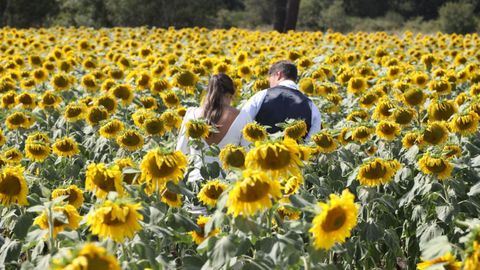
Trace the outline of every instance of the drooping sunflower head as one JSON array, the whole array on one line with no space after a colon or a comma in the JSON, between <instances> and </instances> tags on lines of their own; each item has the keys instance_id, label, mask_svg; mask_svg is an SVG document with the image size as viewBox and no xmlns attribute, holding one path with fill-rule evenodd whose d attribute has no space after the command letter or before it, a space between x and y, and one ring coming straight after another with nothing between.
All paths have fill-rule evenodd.
<instances>
[{"instance_id":1,"label":"drooping sunflower head","mask_svg":"<svg viewBox=\"0 0 480 270\"><path fill-rule=\"evenodd\" d=\"M319 151L322 153L330 153L336 150L337 148L337 144L334 139L332 135L327 132L321 132L317 134L315 134L312 138L312 139L318 147Z\"/></svg>"},{"instance_id":2,"label":"drooping sunflower head","mask_svg":"<svg viewBox=\"0 0 480 270\"><path fill-rule=\"evenodd\" d=\"M381 138L390 141L394 140L400 133L401 132L401 128L399 124L395 123L396 122L382 120L377 124L376 129L376 134Z\"/></svg>"},{"instance_id":3,"label":"drooping sunflower head","mask_svg":"<svg viewBox=\"0 0 480 270\"><path fill-rule=\"evenodd\" d=\"M102 121L107 119L108 117L108 112L105 108L97 106L91 106L93 107L89 108L86 116L86 119L89 124L89 125L93 126L97 125Z\"/></svg>"},{"instance_id":4,"label":"drooping sunflower head","mask_svg":"<svg viewBox=\"0 0 480 270\"><path fill-rule=\"evenodd\" d=\"M451 83L448 80L444 79L439 79L441 80L436 80L432 81L429 83L429 87L434 93L435 94L440 96L441 95L446 95L450 93L452 89Z\"/></svg>"},{"instance_id":5,"label":"drooping sunflower head","mask_svg":"<svg viewBox=\"0 0 480 270\"><path fill-rule=\"evenodd\" d=\"M110 238L115 241L121 243L125 241L126 238L131 239L138 231L142 230L142 226L139 221L144 219L138 210L142 208L139 203L135 204L127 202L115 201L106 200L95 208L87 217L87 223L90 227L92 234L97 235L102 239Z\"/></svg>"},{"instance_id":6,"label":"drooping sunflower head","mask_svg":"<svg viewBox=\"0 0 480 270\"><path fill-rule=\"evenodd\" d=\"M69 229L74 230L78 228L80 223L81 217L77 211L76 208L71 205L67 204L67 205L58 206L54 206L53 209L54 214L53 221L53 236L55 237L60 232L68 228ZM49 230L49 215L47 210L44 210L41 215L35 218L33 225L38 225L41 229L45 230Z\"/></svg>"},{"instance_id":7,"label":"drooping sunflower head","mask_svg":"<svg viewBox=\"0 0 480 270\"><path fill-rule=\"evenodd\" d=\"M416 112L414 109L410 108L399 108L395 110L393 114L393 118L396 123L402 126L408 126L416 116Z\"/></svg>"},{"instance_id":8,"label":"drooping sunflower head","mask_svg":"<svg viewBox=\"0 0 480 270\"><path fill-rule=\"evenodd\" d=\"M240 215L251 216L258 212L268 209L272 206L272 199L276 199L281 196L280 185L278 181L274 179L270 179L264 172L247 169L243 173L243 178L235 183L234 186L230 192L227 204L228 213L236 216Z\"/></svg>"},{"instance_id":9,"label":"drooping sunflower head","mask_svg":"<svg viewBox=\"0 0 480 270\"><path fill-rule=\"evenodd\" d=\"M106 249L98 246L92 243L87 243L79 250L68 254L71 255L75 255L68 258L64 258L57 260L52 261L53 265L53 269L57 270L62 269L93 269L116 270L121 270L120 265L116 258L112 255L108 255Z\"/></svg>"},{"instance_id":10,"label":"drooping sunflower head","mask_svg":"<svg viewBox=\"0 0 480 270\"><path fill-rule=\"evenodd\" d=\"M450 100L445 100L441 101L436 99L429 105L428 110L429 120L432 121L448 121L450 117L458 111L457 105L456 105L454 101Z\"/></svg>"},{"instance_id":11,"label":"drooping sunflower head","mask_svg":"<svg viewBox=\"0 0 480 270\"><path fill-rule=\"evenodd\" d=\"M211 180L204 184L197 196L200 202L201 202L206 205L211 207L215 207L218 200L221 194L228 188L227 184L217 179L213 180Z\"/></svg>"},{"instance_id":12,"label":"drooping sunflower head","mask_svg":"<svg viewBox=\"0 0 480 270\"><path fill-rule=\"evenodd\" d=\"M175 74L174 81L176 85L182 88L189 88L194 87L198 80L198 76L192 72L188 70L183 70Z\"/></svg>"},{"instance_id":13,"label":"drooping sunflower head","mask_svg":"<svg viewBox=\"0 0 480 270\"><path fill-rule=\"evenodd\" d=\"M402 139L402 144L403 148L408 149L410 149L412 146L417 145L420 143L421 133L420 133L416 131L410 131L406 133Z\"/></svg>"},{"instance_id":14,"label":"drooping sunflower head","mask_svg":"<svg viewBox=\"0 0 480 270\"><path fill-rule=\"evenodd\" d=\"M142 135L137 131L132 129L128 130L126 130L122 135L118 136L116 140L118 145L123 148L128 150L129 151L134 151L138 150L142 148L144 144L144 139Z\"/></svg>"},{"instance_id":15,"label":"drooping sunflower head","mask_svg":"<svg viewBox=\"0 0 480 270\"><path fill-rule=\"evenodd\" d=\"M299 191L301 187L304 183L304 179L301 175L299 176L292 176L287 179L282 185L281 190L282 188L282 193L284 197L287 197L291 195L295 194Z\"/></svg>"},{"instance_id":16,"label":"drooping sunflower head","mask_svg":"<svg viewBox=\"0 0 480 270\"><path fill-rule=\"evenodd\" d=\"M130 85L126 84L120 84L115 86L108 92L111 92L117 99L121 100L122 104L124 105L128 105L133 101L134 97L134 93Z\"/></svg>"},{"instance_id":17,"label":"drooping sunflower head","mask_svg":"<svg viewBox=\"0 0 480 270\"><path fill-rule=\"evenodd\" d=\"M81 103L77 104L70 103L72 104L68 104L64 111L63 116L68 122L75 122L84 118L87 111L87 106Z\"/></svg>"},{"instance_id":18,"label":"drooping sunflower head","mask_svg":"<svg viewBox=\"0 0 480 270\"><path fill-rule=\"evenodd\" d=\"M249 168L261 170L271 175L275 179L288 177L290 175L300 175L300 168L303 164L300 159L299 146L294 140L286 139L282 141L270 142L266 142L262 144L259 144L248 153L246 157L246 166Z\"/></svg>"},{"instance_id":19,"label":"drooping sunflower head","mask_svg":"<svg viewBox=\"0 0 480 270\"><path fill-rule=\"evenodd\" d=\"M68 90L70 87L73 81L73 78L70 76L64 73L60 73L54 75L51 80L50 83L53 87L55 90L60 91Z\"/></svg>"},{"instance_id":20,"label":"drooping sunflower head","mask_svg":"<svg viewBox=\"0 0 480 270\"><path fill-rule=\"evenodd\" d=\"M6 117L5 122L7 128L13 130L21 128L29 129L35 122L35 119L30 115L24 112L17 111L12 113Z\"/></svg>"},{"instance_id":21,"label":"drooping sunflower head","mask_svg":"<svg viewBox=\"0 0 480 270\"><path fill-rule=\"evenodd\" d=\"M115 113L115 112L117 108L117 102L113 95L105 94L107 95L103 95L97 98L95 104L98 106L102 106L106 109L108 113L112 114Z\"/></svg>"},{"instance_id":22,"label":"drooping sunflower head","mask_svg":"<svg viewBox=\"0 0 480 270\"><path fill-rule=\"evenodd\" d=\"M375 131L375 129L370 127L364 126L358 126L352 130L352 139L357 142L361 144L363 144L370 140L370 139L372 135Z\"/></svg>"},{"instance_id":23,"label":"drooping sunflower head","mask_svg":"<svg viewBox=\"0 0 480 270\"><path fill-rule=\"evenodd\" d=\"M48 145L44 143L39 143L34 142L30 143L26 143L25 146L25 153L27 158L33 161L38 162L43 162L49 155L51 151L51 149Z\"/></svg>"},{"instance_id":24,"label":"drooping sunflower head","mask_svg":"<svg viewBox=\"0 0 480 270\"><path fill-rule=\"evenodd\" d=\"M83 76L81 80L81 84L84 89L89 92L94 92L98 90L99 86L96 80L95 76L94 76L91 74L87 74Z\"/></svg>"},{"instance_id":25,"label":"drooping sunflower head","mask_svg":"<svg viewBox=\"0 0 480 270\"><path fill-rule=\"evenodd\" d=\"M202 138L204 139L208 137L210 133L209 129L209 125L203 120L191 120L186 123L186 133L188 137L194 139L198 139Z\"/></svg>"},{"instance_id":26,"label":"drooping sunflower head","mask_svg":"<svg viewBox=\"0 0 480 270\"><path fill-rule=\"evenodd\" d=\"M17 96L16 97L17 102L22 108L27 109L34 109L37 105L36 95L31 93L25 92Z\"/></svg>"},{"instance_id":27,"label":"drooping sunflower head","mask_svg":"<svg viewBox=\"0 0 480 270\"><path fill-rule=\"evenodd\" d=\"M84 201L83 195L83 191L75 185L71 185L65 188L58 188L52 191L51 197L54 199L61 196L67 196L64 201L69 204L77 208L81 207Z\"/></svg>"},{"instance_id":28,"label":"drooping sunflower head","mask_svg":"<svg viewBox=\"0 0 480 270\"><path fill-rule=\"evenodd\" d=\"M366 90L368 86L367 81L365 78L361 77L353 77L348 81L347 92L357 95L362 93Z\"/></svg>"},{"instance_id":29,"label":"drooping sunflower head","mask_svg":"<svg viewBox=\"0 0 480 270\"><path fill-rule=\"evenodd\" d=\"M315 95L317 91L316 88L315 81L311 78L302 78L299 82L299 89L304 93L307 95Z\"/></svg>"},{"instance_id":30,"label":"drooping sunflower head","mask_svg":"<svg viewBox=\"0 0 480 270\"><path fill-rule=\"evenodd\" d=\"M118 166L116 165L109 168L103 163L92 163L88 165L86 172L85 190L95 192L96 196L100 198L105 198L109 192L117 192L120 196L123 195L122 179L122 175L120 170Z\"/></svg>"},{"instance_id":31,"label":"drooping sunflower head","mask_svg":"<svg viewBox=\"0 0 480 270\"><path fill-rule=\"evenodd\" d=\"M438 145L443 143L448 139L449 131L446 122L436 121L428 124L428 125L423 132L420 138L420 141L421 145Z\"/></svg>"},{"instance_id":32,"label":"drooping sunflower head","mask_svg":"<svg viewBox=\"0 0 480 270\"><path fill-rule=\"evenodd\" d=\"M459 157L462 155L462 149L459 145L455 144L446 144L443 148L442 153L446 158L450 158Z\"/></svg>"},{"instance_id":33,"label":"drooping sunflower head","mask_svg":"<svg viewBox=\"0 0 480 270\"><path fill-rule=\"evenodd\" d=\"M393 177L400 168L400 163L396 160L386 160L379 158L375 158L375 159L368 161L360 166L357 178L362 185L372 186L376 186L381 184L385 184L391 181Z\"/></svg>"},{"instance_id":34,"label":"drooping sunflower head","mask_svg":"<svg viewBox=\"0 0 480 270\"><path fill-rule=\"evenodd\" d=\"M54 108L56 108L62 100L62 98L51 91L45 91L40 99L39 107L43 109Z\"/></svg>"},{"instance_id":35,"label":"drooping sunflower head","mask_svg":"<svg viewBox=\"0 0 480 270\"><path fill-rule=\"evenodd\" d=\"M372 118L376 120L387 120L391 117L396 106L395 105L392 101L387 98L382 98L379 102L375 108Z\"/></svg>"},{"instance_id":36,"label":"drooping sunflower head","mask_svg":"<svg viewBox=\"0 0 480 270\"><path fill-rule=\"evenodd\" d=\"M244 168L245 166L245 162L246 152L244 148L240 146L237 146L232 144L228 144L220 151L219 158L222 163L222 167L226 170L228 170L231 168Z\"/></svg>"},{"instance_id":37,"label":"drooping sunflower head","mask_svg":"<svg viewBox=\"0 0 480 270\"><path fill-rule=\"evenodd\" d=\"M444 180L450 177L453 170L453 166L448 160L441 157L435 157L431 155L431 154L427 152L419 159L418 164L419 168L424 174L436 176L440 180Z\"/></svg>"},{"instance_id":38,"label":"drooping sunflower head","mask_svg":"<svg viewBox=\"0 0 480 270\"><path fill-rule=\"evenodd\" d=\"M289 138L297 141L305 137L307 133L308 129L307 128L307 124L302 120L297 120L293 122L288 124L284 130L284 137Z\"/></svg>"},{"instance_id":39,"label":"drooping sunflower head","mask_svg":"<svg viewBox=\"0 0 480 270\"><path fill-rule=\"evenodd\" d=\"M182 152L178 151L173 152L167 151L163 151L159 148L149 151L143 158L140 167L142 174L141 180L147 182L153 191L165 185L169 180L177 184L183 177L184 172L187 166L187 158Z\"/></svg>"},{"instance_id":40,"label":"drooping sunflower head","mask_svg":"<svg viewBox=\"0 0 480 270\"><path fill-rule=\"evenodd\" d=\"M28 191L28 187L24 175L24 171L23 167L19 166L5 166L0 169L0 203L5 206L9 206L13 204L24 205L28 205L27 196Z\"/></svg>"},{"instance_id":41,"label":"drooping sunflower head","mask_svg":"<svg viewBox=\"0 0 480 270\"><path fill-rule=\"evenodd\" d=\"M174 192L170 190L165 186L159 190L159 193L161 197L161 202L162 202L168 205L169 207L178 208L182 207L182 195L179 193ZM149 193L152 191L149 191L149 187L147 187L147 193Z\"/></svg>"},{"instance_id":42,"label":"drooping sunflower head","mask_svg":"<svg viewBox=\"0 0 480 270\"><path fill-rule=\"evenodd\" d=\"M157 101L154 97L148 96L144 96L140 98L140 101L143 108L147 109L156 110L158 107Z\"/></svg>"},{"instance_id":43,"label":"drooping sunflower head","mask_svg":"<svg viewBox=\"0 0 480 270\"><path fill-rule=\"evenodd\" d=\"M190 234L194 242L198 245L199 245L205 240L209 237L213 236L219 233L221 231L217 228L213 228L208 232L210 233L206 234L205 229L205 225L209 222L210 218L210 217L203 216L199 216L196 222L200 229L199 231L191 231Z\"/></svg>"},{"instance_id":44,"label":"drooping sunflower head","mask_svg":"<svg viewBox=\"0 0 480 270\"><path fill-rule=\"evenodd\" d=\"M415 106L422 105L426 99L426 95L421 88L411 88L407 90L402 94L402 102L410 106Z\"/></svg>"},{"instance_id":45,"label":"drooping sunflower head","mask_svg":"<svg viewBox=\"0 0 480 270\"><path fill-rule=\"evenodd\" d=\"M347 115L346 119L347 121L358 122L364 121L368 120L370 116L367 111L363 110L356 110Z\"/></svg>"},{"instance_id":46,"label":"drooping sunflower head","mask_svg":"<svg viewBox=\"0 0 480 270\"><path fill-rule=\"evenodd\" d=\"M101 126L99 130L100 136L101 136L108 139L113 139L117 138L118 134L120 134L124 129L124 123L121 121L117 119L113 119Z\"/></svg>"},{"instance_id":47,"label":"drooping sunflower head","mask_svg":"<svg viewBox=\"0 0 480 270\"><path fill-rule=\"evenodd\" d=\"M330 201L327 203L319 203L319 207L323 210L312 221L313 227L309 230L312 234L314 247L318 249L329 249L336 243L341 243L345 242L345 239L351 235L351 231L356 225L359 206L354 201L355 197L348 190L344 190L341 196L334 194L330 194Z\"/></svg>"},{"instance_id":48,"label":"drooping sunflower head","mask_svg":"<svg viewBox=\"0 0 480 270\"><path fill-rule=\"evenodd\" d=\"M159 117L152 117L146 119L143 124L143 128L148 135L163 135L165 131L163 120Z\"/></svg>"},{"instance_id":49,"label":"drooping sunflower head","mask_svg":"<svg viewBox=\"0 0 480 270\"><path fill-rule=\"evenodd\" d=\"M475 134L478 129L479 116L473 111L471 111L464 114L455 114L449 123L452 132L458 133L464 136L471 136Z\"/></svg>"},{"instance_id":50,"label":"drooping sunflower head","mask_svg":"<svg viewBox=\"0 0 480 270\"><path fill-rule=\"evenodd\" d=\"M160 117L164 124L165 130L170 131L171 131L175 128L177 128L177 129L181 126L182 118L179 116L173 111L166 111L162 113Z\"/></svg>"},{"instance_id":51,"label":"drooping sunflower head","mask_svg":"<svg viewBox=\"0 0 480 270\"><path fill-rule=\"evenodd\" d=\"M266 128L262 126L257 123L249 123L243 128L242 133L245 140L252 142L262 141L266 139L267 137L267 132Z\"/></svg>"},{"instance_id":52,"label":"drooping sunflower head","mask_svg":"<svg viewBox=\"0 0 480 270\"><path fill-rule=\"evenodd\" d=\"M52 145L52 149L55 154L61 157L66 157L68 158L78 154L79 152L78 144L77 143L73 138L69 137L66 137L59 139Z\"/></svg>"},{"instance_id":53,"label":"drooping sunflower head","mask_svg":"<svg viewBox=\"0 0 480 270\"><path fill-rule=\"evenodd\" d=\"M23 157L23 156L22 152L18 149L14 147L12 147L5 150L4 149L3 156L4 156L6 161L10 164L18 164L22 161Z\"/></svg>"}]
</instances>

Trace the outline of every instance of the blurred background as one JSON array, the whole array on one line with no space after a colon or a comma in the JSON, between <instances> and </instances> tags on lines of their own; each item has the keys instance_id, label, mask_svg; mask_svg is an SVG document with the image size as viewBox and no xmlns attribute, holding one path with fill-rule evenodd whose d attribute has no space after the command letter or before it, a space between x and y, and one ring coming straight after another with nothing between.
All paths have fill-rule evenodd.
<instances>
[{"instance_id":1,"label":"blurred background","mask_svg":"<svg viewBox=\"0 0 480 270\"><path fill-rule=\"evenodd\" d=\"M323 0L33 0L0 0L0 21L3 26L17 27L82 26L94 27L137 26L174 27L178 28L198 26L212 28L224 28L237 27L266 30L274 29L282 33L291 29L323 31L330 29L341 32L356 31L387 31L391 32L407 30L425 32L469 33L480 30L480 0Z\"/></svg>"}]
</instances>

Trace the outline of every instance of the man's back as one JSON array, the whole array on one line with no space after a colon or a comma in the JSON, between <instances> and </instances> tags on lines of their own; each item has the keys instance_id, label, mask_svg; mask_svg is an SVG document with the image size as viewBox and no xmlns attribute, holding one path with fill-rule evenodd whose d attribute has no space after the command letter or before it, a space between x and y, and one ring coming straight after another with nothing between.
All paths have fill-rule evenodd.
<instances>
[{"instance_id":1,"label":"man's back","mask_svg":"<svg viewBox=\"0 0 480 270\"><path fill-rule=\"evenodd\" d=\"M274 133L282 130L276 124L284 122L288 119L299 119L304 120L307 125L308 130L310 130L312 114L309 103L310 101L304 94L297 90L284 86L279 85L275 87L268 89L258 112L255 118L256 121L262 125L269 126L267 130L270 133Z\"/></svg>"}]
</instances>

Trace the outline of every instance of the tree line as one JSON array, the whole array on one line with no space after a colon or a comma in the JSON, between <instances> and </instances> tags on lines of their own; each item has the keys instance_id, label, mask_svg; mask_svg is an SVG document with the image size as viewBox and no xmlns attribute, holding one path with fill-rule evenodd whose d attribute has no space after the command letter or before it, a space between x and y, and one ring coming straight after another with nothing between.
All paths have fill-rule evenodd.
<instances>
[{"instance_id":1,"label":"tree line","mask_svg":"<svg viewBox=\"0 0 480 270\"><path fill-rule=\"evenodd\" d=\"M307 0L143 0L0 0L0 25L5 26L24 28L32 27L67 26L110 27L117 26L141 26L164 27L174 26L178 28L198 26L212 28L246 27L251 28L273 29L282 32L295 29L308 30L322 30L331 29L344 32L357 30L376 31L398 30L402 28L416 28L420 31L471 32L477 31L479 25L477 16L480 12L480 0Z\"/></svg>"}]
</instances>

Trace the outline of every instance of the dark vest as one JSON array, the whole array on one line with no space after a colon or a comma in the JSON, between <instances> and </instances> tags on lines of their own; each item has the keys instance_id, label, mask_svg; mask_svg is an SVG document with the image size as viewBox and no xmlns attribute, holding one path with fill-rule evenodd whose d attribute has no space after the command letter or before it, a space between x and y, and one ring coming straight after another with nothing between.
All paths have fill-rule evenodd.
<instances>
[{"instance_id":1,"label":"dark vest","mask_svg":"<svg viewBox=\"0 0 480 270\"><path fill-rule=\"evenodd\" d=\"M309 132L312 120L311 117L311 109L309 104L310 100L302 93L300 91L283 86L277 86L267 90L265 98L255 119L260 124L270 126L267 130L270 133L274 133L282 130L281 128L276 126L276 124L284 122L288 119L303 119L306 123Z\"/></svg>"}]
</instances>

